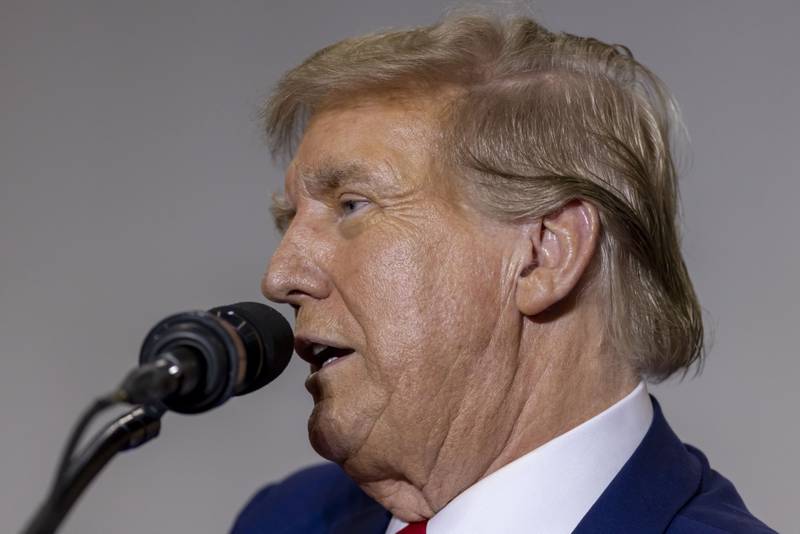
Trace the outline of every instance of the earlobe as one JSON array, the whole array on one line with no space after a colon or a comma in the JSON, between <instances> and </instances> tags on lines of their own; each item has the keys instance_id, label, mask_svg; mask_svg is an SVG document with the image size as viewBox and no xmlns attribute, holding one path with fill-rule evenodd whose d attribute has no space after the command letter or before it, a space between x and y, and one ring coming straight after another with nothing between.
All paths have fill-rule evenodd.
<instances>
[{"instance_id":1,"label":"earlobe","mask_svg":"<svg viewBox=\"0 0 800 534\"><path fill-rule=\"evenodd\" d=\"M528 237L531 248L530 263L521 270L517 283L516 302L519 311L525 316L533 316L543 312L569 295L578 285L583 275L589 266L598 246L600 225L599 217L595 206L585 201L577 200L569 203L559 210L544 217L540 224L527 227L534 233Z\"/></svg>"}]
</instances>

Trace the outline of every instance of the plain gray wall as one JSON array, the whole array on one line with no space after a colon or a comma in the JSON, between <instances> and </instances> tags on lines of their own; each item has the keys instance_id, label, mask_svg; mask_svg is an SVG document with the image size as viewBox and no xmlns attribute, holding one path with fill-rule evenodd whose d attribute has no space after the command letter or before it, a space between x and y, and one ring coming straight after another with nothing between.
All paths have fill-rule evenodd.
<instances>
[{"instance_id":1,"label":"plain gray wall","mask_svg":"<svg viewBox=\"0 0 800 534\"><path fill-rule=\"evenodd\" d=\"M0 255L0 532L17 531L42 499L69 427L93 396L112 388L136 361L140 342L150 326L169 313L258 298L260 275L278 240L267 215L268 196L281 180L281 170L271 164L258 132L257 107L281 73L323 45L347 36L385 27L432 23L449 3L442 1L71 1L3 0L0 12ZM553 28L623 43L665 79L680 100L693 141L693 165L682 182L686 258L715 339L703 376L654 388L673 426L684 440L702 447L715 467L733 480L753 511L781 532L798 532L795 507L800 503L798 449L798 349L795 337L799 313L800 79L800 2L541 0L532 11ZM114 461L83 498L62 531L66 533L224 533L247 498L261 485L318 459L307 443L305 425L312 404L302 385L307 366L295 362L273 385L200 416L166 415L161 438Z\"/></svg>"}]
</instances>

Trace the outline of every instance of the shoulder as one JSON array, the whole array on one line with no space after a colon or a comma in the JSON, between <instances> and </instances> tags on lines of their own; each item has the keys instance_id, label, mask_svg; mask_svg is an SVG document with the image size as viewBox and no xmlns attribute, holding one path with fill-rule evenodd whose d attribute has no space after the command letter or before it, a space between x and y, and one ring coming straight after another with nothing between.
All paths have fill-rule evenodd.
<instances>
[{"instance_id":1,"label":"shoulder","mask_svg":"<svg viewBox=\"0 0 800 534\"><path fill-rule=\"evenodd\" d=\"M291 475L282 481L267 486L257 492L241 511L232 530L232 534L260 534L319 533L328 532L330 526L348 516L376 505L336 464L328 463L306 468Z\"/></svg>"},{"instance_id":2,"label":"shoulder","mask_svg":"<svg viewBox=\"0 0 800 534\"><path fill-rule=\"evenodd\" d=\"M710 468L709 462L703 453L690 445L685 445L686 449L701 465L702 473L699 489L692 497L678 512L667 529L667 534L774 534L775 532L751 514L731 482L719 473Z\"/></svg>"},{"instance_id":3,"label":"shoulder","mask_svg":"<svg viewBox=\"0 0 800 534\"><path fill-rule=\"evenodd\" d=\"M575 532L581 534L594 534L600 532L665 532L669 534L758 534L774 532L750 513L731 482L712 469L707 459L699 450L682 442L669 426L657 401L651 397L653 406L653 419L649 429L636 450L582 520Z\"/></svg>"}]
</instances>

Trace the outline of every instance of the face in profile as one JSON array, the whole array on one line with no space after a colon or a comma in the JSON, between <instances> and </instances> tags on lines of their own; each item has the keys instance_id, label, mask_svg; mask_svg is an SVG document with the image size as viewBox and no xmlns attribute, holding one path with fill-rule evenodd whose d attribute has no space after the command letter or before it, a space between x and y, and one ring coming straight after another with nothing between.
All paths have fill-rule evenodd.
<instances>
[{"instance_id":1,"label":"face in profile","mask_svg":"<svg viewBox=\"0 0 800 534\"><path fill-rule=\"evenodd\" d=\"M377 100L318 113L309 125L286 175L284 195L287 227L263 280L263 293L272 300L290 303L296 310L297 352L312 365L306 386L316 402L308 424L312 446L322 455L356 472L367 472L396 458L417 458L423 449L445 444L452 425L475 425L471 406L493 401L492 387L501 387L513 378L514 361L505 361L497 345L515 339L510 278L509 229L482 217L459 196L453 180L437 170L433 148L436 132L427 104Z\"/></svg>"}]
</instances>

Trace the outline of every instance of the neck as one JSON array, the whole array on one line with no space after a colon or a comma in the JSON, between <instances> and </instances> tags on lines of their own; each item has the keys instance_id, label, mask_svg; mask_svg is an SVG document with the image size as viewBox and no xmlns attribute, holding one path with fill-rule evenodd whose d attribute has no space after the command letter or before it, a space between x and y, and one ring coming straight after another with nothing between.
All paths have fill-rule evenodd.
<instances>
[{"instance_id":1,"label":"neck","mask_svg":"<svg viewBox=\"0 0 800 534\"><path fill-rule=\"evenodd\" d=\"M575 320L573 325L563 318L558 326L531 323L524 328L517 347L536 347L534 352L517 351L517 356L503 373L476 373L464 398L443 439L434 448L424 443L419 458L413 458L405 470L399 465L392 477L360 483L363 489L397 517L411 523L431 517L464 490L502 467L593 417L623 398L635 388L641 379L616 357L602 353L600 339L584 334L598 329L587 328L585 322Z\"/></svg>"}]
</instances>

